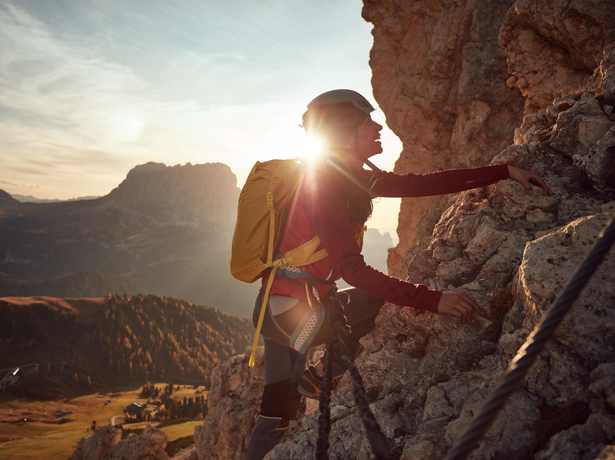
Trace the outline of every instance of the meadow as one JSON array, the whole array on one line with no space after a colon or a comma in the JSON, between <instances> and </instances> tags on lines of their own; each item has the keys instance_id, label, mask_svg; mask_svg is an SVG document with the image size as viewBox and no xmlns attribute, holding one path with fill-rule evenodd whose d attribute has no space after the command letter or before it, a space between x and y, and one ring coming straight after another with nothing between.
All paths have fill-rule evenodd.
<instances>
[{"instance_id":1,"label":"meadow","mask_svg":"<svg viewBox=\"0 0 615 460\"><path fill-rule=\"evenodd\" d=\"M0 460L66 459L70 457L80 439L91 434L90 427L94 420L98 427L109 425L111 417L115 415L122 415L124 407L135 401L145 401L139 397L140 387L115 392L87 394L68 399L44 401L20 400L0 401ZM197 420L187 421L183 420L179 423L165 422L161 429L167 436L169 443L192 436L195 427L202 422ZM175 399L193 396L196 391L190 387L183 387L172 397ZM125 424L123 429L137 432L144 428L148 423ZM157 426L159 422L151 422L151 426Z\"/></svg>"}]
</instances>

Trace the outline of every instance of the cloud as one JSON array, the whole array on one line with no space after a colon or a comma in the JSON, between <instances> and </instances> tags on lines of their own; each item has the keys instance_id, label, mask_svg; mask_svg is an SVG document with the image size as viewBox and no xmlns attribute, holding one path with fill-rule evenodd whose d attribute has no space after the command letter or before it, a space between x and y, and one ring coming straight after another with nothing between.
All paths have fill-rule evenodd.
<instances>
[{"instance_id":1,"label":"cloud","mask_svg":"<svg viewBox=\"0 0 615 460\"><path fill-rule=\"evenodd\" d=\"M66 145L50 144L41 144L39 152L45 151L45 154L39 154L35 158L25 159L26 163L48 171L54 168L73 169L87 173L93 173L97 174L113 172L129 167L133 162L128 155L121 154L93 149L77 149Z\"/></svg>"},{"instance_id":2,"label":"cloud","mask_svg":"<svg viewBox=\"0 0 615 460\"><path fill-rule=\"evenodd\" d=\"M13 193L25 193L34 189L38 190L39 196L62 198L68 198L80 195L103 195L119 184L128 171L137 164L147 161L147 157L136 158L132 155L93 149L75 148L67 145L39 143L31 144L27 155L0 154L0 161L4 165L2 170L8 177L20 179L10 181L0 180L0 184L4 182Z\"/></svg>"},{"instance_id":3,"label":"cloud","mask_svg":"<svg viewBox=\"0 0 615 460\"><path fill-rule=\"evenodd\" d=\"M78 37L65 37L61 40L49 31L47 26L11 3L0 4L0 103L2 107L2 122L9 113L23 125L35 127L48 126L52 138L56 129L61 129L64 141L74 145L112 147L114 143L125 141L124 133L106 121L114 117L116 113L134 112L133 118L144 118L150 104L144 94L147 88L145 83L129 68L106 60L97 54L97 50L81 46Z\"/></svg>"},{"instance_id":4,"label":"cloud","mask_svg":"<svg viewBox=\"0 0 615 460\"><path fill-rule=\"evenodd\" d=\"M247 71L243 54L221 52L199 53L186 49L178 49L175 55L151 74L141 75L138 68L113 62L105 53L103 44L94 45L92 40L85 42L83 37L58 32L14 4L0 4L0 155L10 150L14 155L33 156L32 144L44 142L79 150L117 151L129 156L141 157L147 152L159 154L151 160L190 161L199 156L217 154L224 159L224 153L232 150L233 141L243 136L230 126L237 125L238 117L228 117L227 113L246 114L240 106L227 107L236 97L236 87L228 83L237 75ZM228 122L229 128L220 128L222 122ZM254 118L258 118L257 109L253 108Z\"/></svg>"},{"instance_id":5,"label":"cloud","mask_svg":"<svg viewBox=\"0 0 615 460\"><path fill-rule=\"evenodd\" d=\"M11 186L17 186L19 185L13 182L0 179L0 184L3 184Z\"/></svg>"},{"instance_id":6,"label":"cloud","mask_svg":"<svg viewBox=\"0 0 615 460\"><path fill-rule=\"evenodd\" d=\"M97 49L82 45L82 38L52 32L47 25L36 19L25 10L11 3L0 3L0 154L1 174L17 185L18 191L27 191L35 188L48 195L56 197L106 193L120 181L132 166L151 159L152 149L138 143L151 115L164 110L166 103L156 100L148 91L148 84L129 67L112 62L104 57Z\"/></svg>"}]
</instances>

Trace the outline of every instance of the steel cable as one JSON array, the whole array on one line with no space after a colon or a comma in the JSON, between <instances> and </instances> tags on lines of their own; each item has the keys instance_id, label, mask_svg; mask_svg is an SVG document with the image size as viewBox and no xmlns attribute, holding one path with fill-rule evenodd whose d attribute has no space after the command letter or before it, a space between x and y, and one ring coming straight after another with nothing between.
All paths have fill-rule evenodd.
<instances>
[{"instance_id":1,"label":"steel cable","mask_svg":"<svg viewBox=\"0 0 615 460\"><path fill-rule=\"evenodd\" d=\"M609 250L615 241L615 216L608 225L592 248L589 254L577 269L545 315L540 323L527 338L524 344L518 351L502 381L483 406L457 444L448 453L446 460L462 460L473 450L506 402L509 396L523 385L523 380L527 372L546 343L572 306L585 286L604 259Z\"/></svg>"},{"instance_id":2,"label":"steel cable","mask_svg":"<svg viewBox=\"0 0 615 460\"><path fill-rule=\"evenodd\" d=\"M337 318L334 322L335 328L339 335L338 340L331 340L327 345L327 350L325 362L325 373L319 400L319 427L316 454L316 460L328 460L329 437L331 428L330 411L330 396L332 385L332 363L335 353L339 354L338 358L346 370L350 372L353 388L353 394L372 452L377 460L398 460L401 455L401 449L395 446L394 442L386 437L369 406L369 402L362 377L351 356L355 356L349 344L351 340L351 333L349 324L343 313L337 312Z\"/></svg>"},{"instance_id":3,"label":"steel cable","mask_svg":"<svg viewBox=\"0 0 615 460\"><path fill-rule=\"evenodd\" d=\"M329 441L331 426L330 401L332 381L332 365L334 349L334 342L328 343L328 349L325 358L325 373L323 378L321 391L319 399L319 409L320 413L318 421L319 425L316 453L316 460L328 460Z\"/></svg>"}]
</instances>

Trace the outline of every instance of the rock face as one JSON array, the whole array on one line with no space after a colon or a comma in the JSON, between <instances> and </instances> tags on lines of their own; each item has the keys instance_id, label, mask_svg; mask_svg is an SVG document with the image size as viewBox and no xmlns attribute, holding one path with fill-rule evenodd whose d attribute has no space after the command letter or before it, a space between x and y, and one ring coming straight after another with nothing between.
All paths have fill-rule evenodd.
<instances>
[{"instance_id":1,"label":"rock face","mask_svg":"<svg viewBox=\"0 0 615 460\"><path fill-rule=\"evenodd\" d=\"M148 428L140 435L132 435L127 438L122 440L122 432L120 428L107 427L97 429L93 435L80 441L76 450L70 458L71 460L171 460L165 450L167 443L166 435L161 431L156 429Z\"/></svg>"},{"instance_id":2,"label":"rock face","mask_svg":"<svg viewBox=\"0 0 615 460\"><path fill-rule=\"evenodd\" d=\"M260 399L264 382L263 377L264 369L262 355L257 359L255 367L251 369L247 366L247 354L235 356L214 370L211 379L211 389L208 394L208 414L202 426L196 428L194 434L195 443L199 460L242 460L260 403Z\"/></svg>"},{"instance_id":3,"label":"rock face","mask_svg":"<svg viewBox=\"0 0 615 460\"><path fill-rule=\"evenodd\" d=\"M155 163L148 163L131 169L124 181L106 196L98 199L53 203L20 203L0 193L0 292L4 295L28 296L33 295L50 295L66 297L103 296L109 293L148 293L178 297L197 303L217 306L236 314L248 315L255 296L255 287L233 281L228 269L232 234L239 190L234 175L227 166L220 164L187 165L170 167Z\"/></svg>"},{"instance_id":4,"label":"rock face","mask_svg":"<svg viewBox=\"0 0 615 460\"><path fill-rule=\"evenodd\" d=\"M373 70L372 84L375 96L386 115L388 125L402 140L404 148L394 168L397 173L420 173L456 167L466 167L487 164L497 152L510 143L514 129L521 121L523 100L519 93L507 87L507 67L505 51L498 45L499 28L513 0L469 1L430 0L409 2L365 0L362 17L373 24L374 43L370 56L370 64ZM402 200L398 229L400 244L390 252L389 267L392 273L402 276L406 274L405 261L408 253L416 244L429 238L438 217L451 200L447 196Z\"/></svg>"},{"instance_id":5,"label":"rock face","mask_svg":"<svg viewBox=\"0 0 615 460\"><path fill-rule=\"evenodd\" d=\"M373 332L362 339L364 349L357 361L374 414L405 460L443 458L465 429L529 334L615 212L614 153L615 26L612 0L540 1L427 1L405 2L364 0L363 17L374 24L374 44L371 54L374 92L391 126L406 146L396 166L396 172L420 172L443 168L505 163L532 170L545 178L553 192L550 196L534 186L530 191L509 180L454 196L403 200L398 230L401 244L389 255L390 268L397 275L441 289L463 288L474 296L481 312L469 322L385 304ZM529 373L521 389L513 395L470 459L585 459L612 458L615 441L614 371L615 367L615 251L611 251ZM331 459L373 459L353 396L350 378L346 374L332 397ZM310 402L304 416L270 455L270 459L312 458L315 453L319 413ZM218 386L221 407L233 407L244 387L229 391L221 382ZM215 437L237 439L239 421L226 422L233 433L217 430ZM238 458L245 444L243 420L241 438L228 458ZM201 437L223 417L219 413L202 430ZM242 405L238 417L255 414ZM235 363L217 372L229 376Z\"/></svg>"},{"instance_id":6,"label":"rock face","mask_svg":"<svg viewBox=\"0 0 615 460\"><path fill-rule=\"evenodd\" d=\"M518 87L525 99L525 113L538 111L551 104L553 99L587 89L598 89L600 73L594 73L603 58L605 46L613 42L615 35L612 14L612 3L607 1L580 1L554 0L535 2L528 0L517 0L507 14L500 32L500 43L506 51L509 72L511 76L507 81L508 85ZM602 84L604 90L610 89Z\"/></svg>"}]
</instances>

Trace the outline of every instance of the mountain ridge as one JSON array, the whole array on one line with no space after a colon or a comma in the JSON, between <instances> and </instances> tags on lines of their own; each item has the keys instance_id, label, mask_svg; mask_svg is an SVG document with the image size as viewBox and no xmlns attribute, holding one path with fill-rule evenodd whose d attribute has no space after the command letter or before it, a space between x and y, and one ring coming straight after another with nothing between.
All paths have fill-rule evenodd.
<instances>
[{"instance_id":1,"label":"mountain ridge","mask_svg":"<svg viewBox=\"0 0 615 460\"><path fill-rule=\"evenodd\" d=\"M233 313L248 315L255 296L255 287L237 283L232 278L228 269L232 234L239 190L236 184L236 178L228 166L218 163L167 166L151 162L131 169L124 180L107 195L94 199L47 203L20 203L5 193L0 200L0 290L4 295L102 296L109 292L130 293L145 292L182 298L198 303L218 305Z\"/></svg>"}]
</instances>

